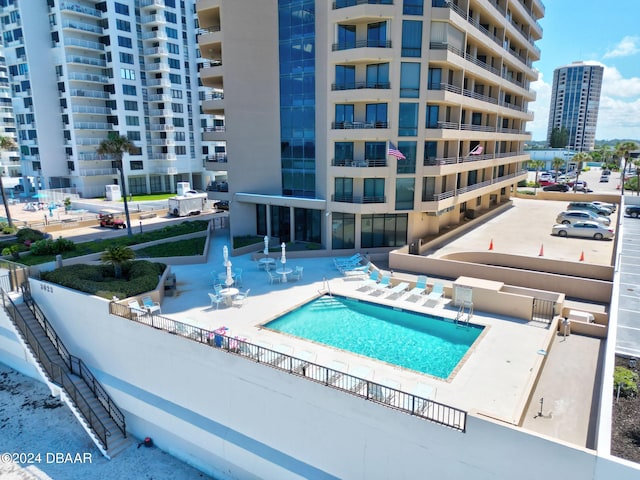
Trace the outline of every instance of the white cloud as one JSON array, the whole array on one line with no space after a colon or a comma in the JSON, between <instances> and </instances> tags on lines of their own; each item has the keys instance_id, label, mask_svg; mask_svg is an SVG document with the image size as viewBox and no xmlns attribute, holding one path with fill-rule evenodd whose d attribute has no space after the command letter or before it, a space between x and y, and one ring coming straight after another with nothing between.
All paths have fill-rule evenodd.
<instances>
[{"instance_id":1,"label":"white cloud","mask_svg":"<svg viewBox=\"0 0 640 480\"><path fill-rule=\"evenodd\" d=\"M613 49L608 51L604 54L603 58L610 58L631 56L639 52L638 42L640 41L640 37L630 36L625 36Z\"/></svg>"},{"instance_id":2,"label":"white cloud","mask_svg":"<svg viewBox=\"0 0 640 480\"><path fill-rule=\"evenodd\" d=\"M614 67L610 67L599 62L589 61L584 63L602 65L604 69L603 76L603 84L600 102L596 136L597 140L619 139L621 138L640 139L640 78L636 77L626 78ZM539 80L531 84L531 88L537 93L536 101L528 106L535 114L533 122L528 123L527 130L531 131L533 140L541 141L546 139L552 84L544 82L544 76L540 74Z\"/></svg>"}]
</instances>

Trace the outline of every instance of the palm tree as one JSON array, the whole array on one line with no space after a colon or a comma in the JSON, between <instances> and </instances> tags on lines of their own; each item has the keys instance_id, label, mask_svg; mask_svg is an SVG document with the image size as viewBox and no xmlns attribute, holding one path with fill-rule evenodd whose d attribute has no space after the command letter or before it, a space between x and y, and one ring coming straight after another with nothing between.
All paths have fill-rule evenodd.
<instances>
[{"instance_id":1,"label":"palm tree","mask_svg":"<svg viewBox=\"0 0 640 480\"><path fill-rule=\"evenodd\" d=\"M2 181L2 175L0 171L0 193L4 207L7 220L9 227L13 227L12 217L11 219L10 210L7 201ZM15 141L12 137L0 136L0 151L14 150L18 147Z\"/></svg>"},{"instance_id":2,"label":"palm tree","mask_svg":"<svg viewBox=\"0 0 640 480\"><path fill-rule=\"evenodd\" d=\"M116 167L119 171L122 194L124 201L124 206L128 236L132 236L132 232L128 205L125 179L122 159L124 153L130 153L136 150L137 147L130 141L128 137L119 135L117 132L110 132L108 138L102 141L97 148L97 153L102 155L104 154L114 156Z\"/></svg>"},{"instance_id":3,"label":"palm tree","mask_svg":"<svg viewBox=\"0 0 640 480\"><path fill-rule=\"evenodd\" d=\"M614 150L613 147L607 144L603 144L600 148L596 150L599 153L601 162L606 165Z\"/></svg>"},{"instance_id":4,"label":"palm tree","mask_svg":"<svg viewBox=\"0 0 640 480\"><path fill-rule=\"evenodd\" d=\"M100 257L101 262L113 265L115 278L122 278L122 266L135 258L135 253L131 248L126 246L115 245L108 248Z\"/></svg>"},{"instance_id":5,"label":"palm tree","mask_svg":"<svg viewBox=\"0 0 640 480\"><path fill-rule=\"evenodd\" d=\"M592 160L592 158L590 154L586 152L578 152L571 160L576 163L577 167L575 168L577 169L575 181L574 186L578 183L579 177L581 172L583 168L584 163L588 162Z\"/></svg>"},{"instance_id":6,"label":"palm tree","mask_svg":"<svg viewBox=\"0 0 640 480\"><path fill-rule=\"evenodd\" d=\"M545 164L545 162L541 160L529 160L529 165L535 169L535 179L534 184L535 182L535 186L534 188L538 186L538 177L539 171Z\"/></svg>"},{"instance_id":7,"label":"palm tree","mask_svg":"<svg viewBox=\"0 0 640 480\"><path fill-rule=\"evenodd\" d=\"M621 180L621 195L624 195L625 178L625 174L627 170L627 165L629 160L630 152L636 150L640 148L636 142L630 141L625 141L627 142L622 142L616 145L615 155L620 159L624 159L624 163L622 167Z\"/></svg>"},{"instance_id":8,"label":"palm tree","mask_svg":"<svg viewBox=\"0 0 640 480\"><path fill-rule=\"evenodd\" d=\"M555 182L557 182L558 181L559 171L561 167L565 164L565 162L562 158L558 157L554 157L552 161L552 168L554 169L555 173Z\"/></svg>"}]
</instances>

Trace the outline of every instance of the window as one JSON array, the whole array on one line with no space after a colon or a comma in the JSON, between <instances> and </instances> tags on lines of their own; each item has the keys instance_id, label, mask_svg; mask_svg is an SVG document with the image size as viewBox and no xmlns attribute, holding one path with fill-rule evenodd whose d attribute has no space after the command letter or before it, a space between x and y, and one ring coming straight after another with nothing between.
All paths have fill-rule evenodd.
<instances>
[{"instance_id":1,"label":"window","mask_svg":"<svg viewBox=\"0 0 640 480\"><path fill-rule=\"evenodd\" d=\"M438 128L439 106L437 105L427 105L426 128Z\"/></svg>"},{"instance_id":2,"label":"window","mask_svg":"<svg viewBox=\"0 0 640 480\"><path fill-rule=\"evenodd\" d=\"M170 68L176 69L180 69L180 61L177 59L169 58L168 61Z\"/></svg>"},{"instance_id":3,"label":"window","mask_svg":"<svg viewBox=\"0 0 640 480\"><path fill-rule=\"evenodd\" d=\"M179 45L167 42L166 44L168 52L171 54L179 54Z\"/></svg>"},{"instance_id":4,"label":"window","mask_svg":"<svg viewBox=\"0 0 640 480\"><path fill-rule=\"evenodd\" d=\"M121 52L119 54L119 58L121 63L132 64L134 64L134 58L133 54Z\"/></svg>"},{"instance_id":5,"label":"window","mask_svg":"<svg viewBox=\"0 0 640 480\"><path fill-rule=\"evenodd\" d=\"M136 87L132 85L123 84L122 87L124 96L125 95L136 95Z\"/></svg>"},{"instance_id":6,"label":"window","mask_svg":"<svg viewBox=\"0 0 640 480\"><path fill-rule=\"evenodd\" d=\"M354 119L354 104L335 104L335 128L344 128L345 124L349 124L353 123Z\"/></svg>"},{"instance_id":7,"label":"window","mask_svg":"<svg viewBox=\"0 0 640 480\"><path fill-rule=\"evenodd\" d=\"M134 80L136 79L136 75L135 70L131 69L121 68L120 70L121 78L123 79Z\"/></svg>"},{"instance_id":8,"label":"window","mask_svg":"<svg viewBox=\"0 0 640 480\"><path fill-rule=\"evenodd\" d=\"M386 89L390 88L389 81L389 63L383 63L381 64L377 64L367 65L366 74L366 87L369 88Z\"/></svg>"},{"instance_id":9,"label":"window","mask_svg":"<svg viewBox=\"0 0 640 480\"><path fill-rule=\"evenodd\" d=\"M380 103L378 104L366 104L366 122L373 125L376 128L387 128L388 124L387 113L387 103Z\"/></svg>"},{"instance_id":10,"label":"window","mask_svg":"<svg viewBox=\"0 0 640 480\"><path fill-rule=\"evenodd\" d=\"M173 113L183 113L184 109L183 105L179 103L172 103L171 105Z\"/></svg>"},{"instance_id":11,"label":"window","mask_svg":"<svg viewBox=\"0 0 640 480\"><path fill-rule=\"evenodd\" d=\"M130 161L130 170L143 170L143 162L141 161Z\"/></svg>"},{"instance_id":12,"label":"window","mask_svg":"<svg viewBox=\"0 0 640 480\"><path fill-rule=\"evenodd\" d=\"M139 121L139 117L135 116L127 116L125 117L126 125L129 126L139 126L140 122Z\"/></svg>"},{"instance_id":13,"label":"window","mask_svg":"<svg viewBox=\"0 0 640 480\"><path fill-rule=\"evenodd\" d=\"M354 158L353 154L354 144L353 142L336 142L334 146L334 165L339 166L344 166L349 165L353 162Z\"/></svg>"},{"instance_id":14,"label":"window","mask_svg":"<svg viewBox=\"0 0 640 480\"><path fill-rule=\"evenodd\" d=\"M184 119L182 118L173 118L173 125L176 127L184 127Z\"/></svg>"},{"instance_id":15,"label":"window","mask_svg":"<svg viewBox=\"0 0 640 480\"><path fill-rule=\"evenodd\" d=\"M175 140L178 141L185 141L186 137L186 136L185 132L183 132L177 131L179 132L175 132Z\"/></svg>"},{"instance_id":16,"label":"window","mask_svg":"<svg viewBox=\"0 0 640 480\"><path fill-rule=\"evenodd\" d=\"M419 98L420 74L420 63L409 63L403 62L401 65L400 94L400 98Z\"/></svg>"},{"instance_id":17,"label":"window","mask_svg":"<svg viewBox=\"0 0 640 480\"><path fill-rule=\"evenodd\" d=\"M437 142L433 141L426 141L424 145L424 160L425 162L429 161L434 162L437 155Z\"/></svg>"},{"instance_id":18,"label":"window","mask_svg":"<svg viewBox=\"0 0 640 480\"><path fill-rule=\"evenodd\" d=\"M169 38L178 39L178 32L176 29L168 27L166 27L165 26L167 35Z\"/></svg>"},{"instance_id":19,"label":"window","mask_svg":"<svg viewBox=\"0 0 640 480\"><path fill-rule=\"evenodd\" d=\"M131 31L131 26L130 22L120 19L116 19L116 25L117 29L122 31L129 32Z\"/></svg>"},{"instance_id":20,"label":"window","mask_svg":"<svg viewBox=\"0 0 640 480\"><path fill-rule=\"evenodd\" d=\"M338 25L338 50L348 49L355 48L356 44L356 29L355 25Z\"/></svg>"},{"instance_id":21,"label":"window","mask_svg":"<svg viewBox=\"0 0 640 480\"><path fill-rule=\"evenodd\" d=\"M172 98L177 99L182 99L183 97L183 93L181 90L171 89L171 94Z\"/></svg>"},{"instance_id":22,"label":"window","mask_svg":"<svg viewBox=\"0 0 640 480\"><path fill-rule=\"evenodd\" d=\"M171 12L165 11L165 18L167 22L175 24L177 23L177 16L176 14Z\"/></svg>"},{"instance_id":23,"label":"window","mask_svg":"<svg viewBox=\"0 0 640 480\"><path fill-rule=\"evenodd\" d=\"M175 0L164 0L164 3L166 7L176 8L175 7Z\"/></svg>"},{"instance_id":24,"label":"window","mask_svg":"<svg viewBox=\"0 0 640 480\"><path fill-rule=\"evenodd\" d=\"M185 155L186 153L186 146L175 146L175 153L178 155Z\"/></svg>"},{"instance_id":25,"label":"window","mask_svg":"<svg viewBox=\"0 0 640 480\"><path fill-rule=\"evenodd\" d=\"M399 158L397 160L397 174L412 174L416 172L416 160L417 142L413 141L402 141L398 143L398 148L403 154L407 158L403 159Z\"/></svg>"},{"instance_id":26,"label":"window","mask_svg":"<svg viewBox=\"0 0 640 480\"><path fill-rule=\"evenodd\" d=\"M351 249L355 248L355 214L334 212L331 219L332 223L331 227L332 233L332 249Z\"/></svg>"},{"instance_id":27,"label":"window","mask_svg":"<svg viewBox=\"0 0 640 480\"><path fill-rule=\"evenodd\" d=\"M403 246L407 244L407 234L408 214L373 214L371 215L362 215L361 220L361 247L365 248Z\"/></svg>"},{"instance_id":28,"label":"window","mask_svg":"<svg viewBox=\"0 0 640 480\"><path fill-rule=\"evenodd\" d=\"M182 79L180 74L169 74L169 78L172 84L180 84L182 83Z\"/></svg>"},{"instance_id":29,"label":"window","mask_svg":"<svg viewBox=\"0 0 640 480\"><path fill-rule=\"evenodd\" d=\"M387 41L387 26L386 22L380 22L376 23L367 25L367 46L377 48L383 48L388 46Z\"/></svg>"},{"instance_id":30,"label":"window","mask_svg":"<svg viewBox=\"0 0 640 480\"><path fill-rule=\"evenodd\" d=\"M408 15L423 15L423 7L424 0L403 0L403 14Z\"/></svg>"},{"instance_id":31,"label":"window","mask_svg":"<svg viewBox=\"0 0 640 480\"><path fill-rule=\"evenodd\" d=\"M422 31L422 21L404 20L403 22L402 37L402 49L401 53L403 57L421 57Z\"/></svg>"},{"instance_id":32,"label":"window","mask_svg":"<svg viewBox=\"0 0 640 480\"><path fill-rule=\"evenodd\" d=\"M373 160L386 160L386 154L387 148L386 142L365 142L365 159L370 161Z\"/></svg>"},{"instance_id":33,"label":"window","mask_svg":"<svg viewBox=\"0 0 640 480\"><path fill-rule=\"evenodd\" d=\"M398 136L417 136L418 118L418 103L400 103L399 108L399 117Z\"/></svg>"},{"instance_id":34,"label":"window","mask_svg":"<svg viewBox=\"0 0 640 480\"><path fill-rule=\"evenodd\" d=\"M115 12L124 15L129 16L129 7L126 5L116 2L115 3Z\"/></svg>"},{"instance_id":35,"label":"window","mask_svg":"<svg viewBox=\"0 0 640 480\"><path fill-rule=\"evenodd\" d=\"M335 70L335 90L340 90L355 89L355 66L336 65Z\"/></svg>"},{"instance_id":36,"label":"window","mask_svg":"<svg viewBox=\"0 0 640 480\"><path fill-rule=\"evenodd\" d=\"M429 68L428 73L428 89L433 90L441 90L442 74L442 68Z\"/></svg>"},{"instance_id":37,"label":"window","mask_svg":"<svg viewBox=\"0 0 640 480\"><path fill-rule=\"evenodd\" d=\"M127 137L128 137L130 141L140 141L141 139L141 135L139 131L128 131L127 133Z\"/></svg>"},{"instance_id":38,"label":"window","mask_svg":"<svg viewBox=\"0 0 640 480\"><path fill-rule=\"evenodd\" d=\"M348 178L338 177L334 179L334 201L339 202L346 202L351 203L353 200L353 178Z\"/></svg>"},{"instance_id":39,"label":"window","mask_svg":"<svg viewBox=\"0 0 640 480\"><path fill-rule=\"evenodd\" d=\"M414 190L415 178L396 178L396 195L395 210L412 210L414 203Z\"/></svg>"},{"instance_id":40,"label":"window","mask_svg":"<svg viewBox=\"0 0 640 480\"><path fill-rule=\"evenodd\" d=\"M127 48L132 48L132 41L130 38L126 37L118 36L118 44L120 47Z\"/></svg>"},{"instance_id":41,"label":"window","mask_svg":"<svg viewBox=\"0 0 640 480\"><path fill-rule=\"evenodd\" d=\"M124 105L125 110L132 111L137 111L138 109L138 105L136 101L131 101L125 100Z\"/></svg>"}]
</instances>

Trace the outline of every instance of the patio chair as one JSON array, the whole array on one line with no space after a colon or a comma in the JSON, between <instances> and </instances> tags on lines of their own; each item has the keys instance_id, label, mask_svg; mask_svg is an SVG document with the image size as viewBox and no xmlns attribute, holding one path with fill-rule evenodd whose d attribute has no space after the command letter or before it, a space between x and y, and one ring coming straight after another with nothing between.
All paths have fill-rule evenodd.
<instances>
[{"instance_id":1,"label":"patio chair","mask_svg":"<svg viewBox=\"0 0 640 480\"><path fill-rule=\"evenodd\" d=\"M213 293L208 293L211 302L210 307L216 306L216 310L218 309L220 304L225 302L226 300L225 298L217 294Z\"/></svg>"},{"instance_id":2,"label":"patio chair","mask_svg":"<svg viewBox=\"0 0 640 480\"><path fill-rule=\"evenodd\" d=\"M351 383L348 388L351 392L358 393L363 387L369 381L373 380L374 372L371 368L367 367L368 366L359 365L349 372Z\"/></svg>"},{"instance_id":3,"label":"patio chair","mask_svg":"<svg viewBox=\"0 0 640 480\"><path fill-rule=\"evenodd\" d=\"M334 258L334 264L338 269L342 266L354 265L354 266L360 263L363 257L360 253L356 253L350 257L338 257Z\"/></svg>"},{"instance_id":4,"label":"patio chair","mask_svg":"<svg viewBox=\"0 0 640 480\"><path fill-rule=\"evenodd\" d=\"M391 275L387 273L384 273L381 278L379 282L373 285L372 284L372 289L369 293L370 295L372 294L376 294L391 287Z\"/></svg>"},{"instance_id":5,"label":"patio chair","mask_svg":"<svg viewBox=\"0 0 640 480\"><path fill-rule=\"evenodd\" d=\"M444 294L444 285L440 282L436 282L433 287L431 291L427 296L424 305L427 306L431 306L432 303L436 307L440 302Z\"/></svg>"},{"instance_id":6,"label":"patio chair","mask_svg":"<svg viewBox=\"0 0 640 480\"><path fill-rule=\"evenodd\" d=\"M400 383L394 380L390 379L384 379L381 384L371 384L368 394L369 398L377 401L383 403L389 404L393 399L395 395L396 391L400 389Z\"/></svg>"},{"instance_id":7,"label":"patio chair","mask_svg":"<svg viewBox=\"0 0 640 480\"><path fill-rule=\"evenodd\" d=\"M426 292L427 286L427 276L418 276L417 278L415 287L408 292L407 299L416 296L420 297Z\"/></svg>"},{"instance_id":8,"label":"patio chair","mask_svg":"<svg viewBox=\"0 0 640 480\"><path fill-rule=\"evenodd\" d=\"M296 353L296 357L292 357L291 370L304 376L306 376L308 371L309 363L315 361L316 357L316 354L303 349L302 351Z\"/></svg>"},{"instance_id":9,"label":"patio chair","mask_svg":"<svg viewBox=\"0 0 640 480\"><path fill-rule=\"evenodd\" d=\"M342 268L339 268L340 272L345 276L366 275L371 267L371 262L368 262L364 265L360 265L353 267L350 266Z\"/></svg>"},{"instance_id":10,"label":"patio chair","mask_svg":"<svg viewBox=\"0 0 640 480\"><path fill-rule=\"evenodd\" d=\"M232 304L234 306L242 307L250 293L250 289L247 289L246 291L238 293L233 299Z\"/></svg>"},{"instance_id":11,"label":"patio chair","mask_svg":"<svg viewBox=\"0 0 640 480\"><path fill-rule=\"evenodd\" d=\"M391 287L388 294L386 298L390 298L389 299L393 298L398 297L409 288L409 283L405 282L400 282L395 286Z\"/></svg>"},{"instance_id":12,"label":"patio chair","mask_svg":"<svg viewBox=\"0 0 640 480\"><path fill-rule=\"evenodd\" d=\"M288 279L293 280L301 280L303 277L303 268L305 267L300 266L296 266L294 271L290 274L288 275Z\"/></svg>"},{"instance_id":13,"label":"patio chair","mask_svg":"<svg viewBox=\"0 0 640 480\"><path fill-rule=\"evenodd\" d=\"M381 272L377 270L373 270L369 273L369 277L363 281L357 290L365 291L370 289L374 287L378 282L380 278Z\"/></svg>"},{"instance_id":14,"label":"patio chair","mask_svg":"<svg viewBox=\"0 0 640 480\"><path fill-rule=\"evenodd\" d=\"M138 317L146 315L148 312L141 306L139 304L137 300L136 300L128 302L128 306L130 310L131 318L136 320L139 318Z\"/></svg>"},{"instance_id":15,"label":"patio chair","mask_svg":"<svg viewBox=\"0 0 640 480\"><path fill-rule=\"evenodd\" d=\"M242 268L241 268L234 269L235 278L234 283L235 287L242 287L242 276L243 270Z\"/></svg>"},{"instance_id":16,"label":"patio chair","mask_svg":"<svg viewBox=\"0 0 640 480\"><path fill-rule=\"evenodd\" d=\"M330 362L326 371L327 372L326 383L335 385L345 374L348 368L347 364L336 360Z\"/></svg>"},{"instance_id":17,"label":"patio chair","mask_svg":"<svg viewBox=\"0 0 640 480\"><path fill-rule=\"evenodd\" d=\"M432 386L425 384L417 384L412 392L415 396L414 405L415 412L414 413L425 416L428 414L429 407L431 406L431 402L429 400L435 399L435 390Z\"/></svg>"},{"instance_id":18,"label":"patio chair","mask_svg":"<svg viewBox=\"0 0 640 480\"><path fill-rule=\"evenodd\" d=\"M281 275L275 273L270 271L271 270L267 270L267 272L266 272L269 278L270 284L279 283L281 282Z\"/></svg>"},{"instance_id":19,"label":"patio chair","mask_svg":"<svg viewBox=\"0 0 640 480\"><path fill-rule=\"evenodd\" d=\"M144 309L145 307L149 313L154 313L156 312L161 314L161 308L160 303L153 301L153 300L150 296L146 296L142 299Z\"/></svg>"}]
</instances>

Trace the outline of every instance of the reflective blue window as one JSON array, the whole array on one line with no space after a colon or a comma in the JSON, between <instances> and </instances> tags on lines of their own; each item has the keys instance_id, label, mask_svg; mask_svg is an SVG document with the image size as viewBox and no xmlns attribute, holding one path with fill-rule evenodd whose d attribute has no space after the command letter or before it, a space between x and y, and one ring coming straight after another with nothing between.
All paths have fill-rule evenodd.
<instances>
[{"instance_id":1,"label":"reflective blue window","mask_svg":"<svg viewBox=\"0 0 640 480\"><path fill-rule=\"evenodd\" d=\"M396 178L396 197L395 210L413 210L414 202L415 178Z\"/></svg>"},{"instance_id":2,"label":"reflective blue window","mask_svg":"<svg viewBox=\"0 0 640 480\"><path fill-rule=\"evenodd\" d=\"M387 111L387 103L382 103L378 104L366 104L366 123L371 124L376 128L386 128L388 124Z\"/></svg>"},{"instance_id":3,"label":"reflective blue window","mask_svg":"<svg viewBox=\"0 0 640 480\"><path fill-rule=\"evenodd\" d=\"M424 0L403 0L403 14L408 15L423 15Z\"/></svg>"},{"instance_id":4,"label":"reflective blue window","mask_svg":"<svg viewBox=\"0 0 640 480\"><path fill-rule=\"evenodd\" d=\"M400 95L401 98L419 98L420 74L420 63L411 63L403 62L401 65Z\"/></svg>"},{"instance_id":5,"label":"reflective blue window","mask_svg":"<svg viewBox=\"0 0 640 480\"><path fill-rule=\"evenodd\" d=\"M426 128L438 128L439 105L427 105Z\"/></svg>"},{"instance_id":6,"label":"reflective blue window","mask_svg":"<svg viewBox=\"0 0 640 480\"><path fill-rule=\"evenodd\" d=\"M400 103L399 108L399 117L398 136L417 136L418 118L418 103Z\"/></svg>"},{"instance_id":7,"label":"reflective blue window","mask_svg":"<svg viewBox=\"0 0 640 480\"><path fill-rule=\"evenodd\" d=\"M367 47L379 48L377 47L383 48L387 46L387 26L386 22L380 22L376 23L367 25Z\"/></svg>"},{"instance_id":8,"label":"reflective blue window","mask_svg":"<svg viewBox=\"0 0 640 480\"><path fill-rule=\"evenodd\" d=\"M413 141L399 141L398 144L398 148L406 158L404 159L398 158L397 161L397 170L396 170L398 174L412 174L416 172L416 160L417 142Z\"/></svg>"},{"instance_id":9,"label":"reflective blue window","mask_svg":"<svg viewBox=\"0 0 640 480\"><path fill-rule=\"evenodd\" d=\"M401 53L403 57L421 57L422 33L422 21L404 20L402 26L402 49Z\"/></svg>"},{"instance_id":10,"label":"reflective blue window","mask_svg":"<svg viewBox=\"0 0 640 480\"><path fill-rule=\"evenodd\" d=\"M386 89L390 88L389 79L389 63L383 63L381 64L377 64L367 65L366 73L367 77L366 82L366 88Z\"/></svg>"}]
</instances>

